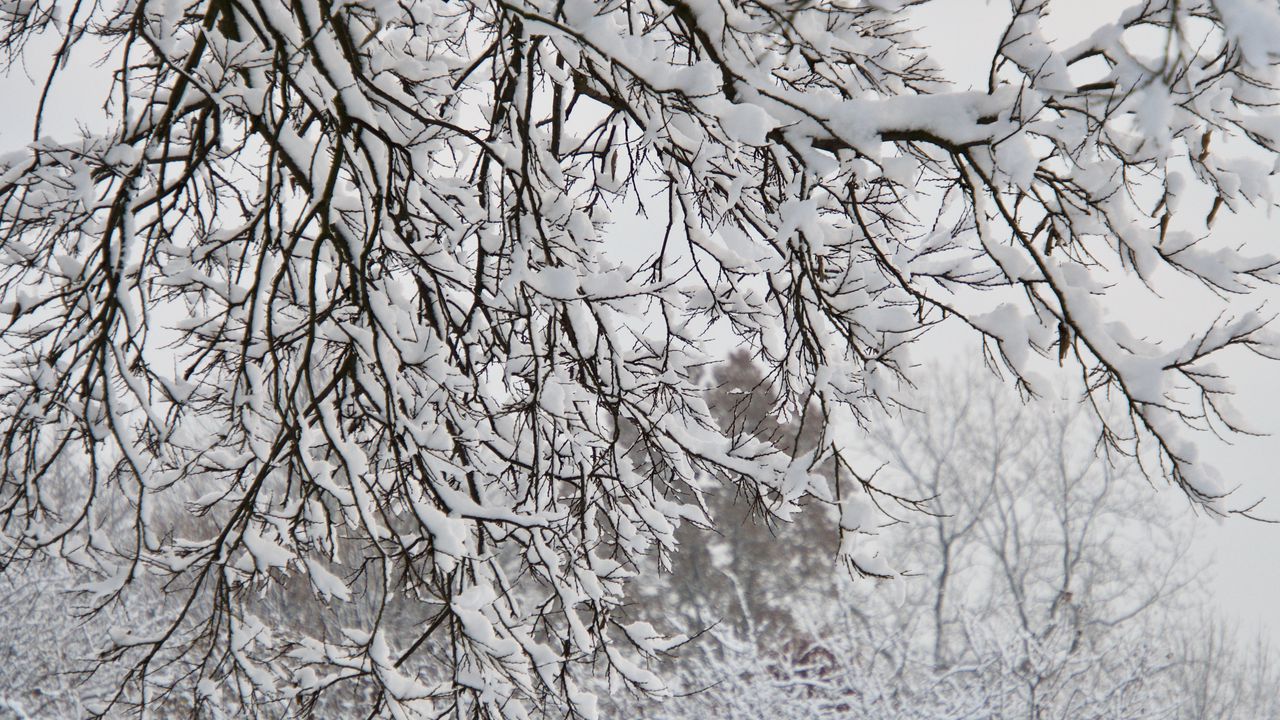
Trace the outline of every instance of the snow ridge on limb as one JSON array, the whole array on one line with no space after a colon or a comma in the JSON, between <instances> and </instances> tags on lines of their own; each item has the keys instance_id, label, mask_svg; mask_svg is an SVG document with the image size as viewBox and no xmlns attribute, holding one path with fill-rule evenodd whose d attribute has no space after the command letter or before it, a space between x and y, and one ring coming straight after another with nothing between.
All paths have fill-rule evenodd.
<instances>
[{"instance_id":1,"label":"snow ridge on limb","mask_svg":"<svg viewBox=\"0 0 1280 720\"><path fill-rule=\"evenodd\" d=\"M642 554L670 554L681 522L708 523L698 490L707 479L737 482L766 511L785 519L807 494L843 505L844 557L856 573L892 574L860 532L907 499L886 494L858 464L846 438L911 380L905 346L922 331L952 315L974 330L1026 389L1034 389L1038 357L1078 368L1106 424L1104 439L1216 511L1222 490L1193 455L1195 428L1241 427L1211 358L1232 346L1272 353L1265 313L1209 322L1187 342L1151 339L1118 323L1110 300L1123 290L1157 302L1155 286L1180 273L1221 294L1246 294L1275 279L1275 258L1206 247L1173 219L1188 187L1209 188L1216 212L1267 202L1275 149L1275 8L1249 0L1141 3L1073 49L1046 42L1044 2L1015 2L984 92L952 90L908 31L904 3L522 0L440 2L224 0L185 4L132 0L111 8L54 1L13 5L0 16L0 46L17 54L39 32L65 33L46 79L51 88L94 51L93 38L114 43L106 123L75 138L48 138L38 122L28 146L0 160L0 327L6 365L0 414L0 545L7 561L49 548L112 580L85 588L94 603L109 603L159 577L171 595L162 630L116 643L130 679L99 708L160 703L179 689L212 704L211 687L249 708L285 700L305 709L366 687L377 711L396 716L453 712L518 718L546 706L588 718L596 713L582 676L602 667L646 693L665 692L646 662L680 640L621 618L625 581ZM726 431L708 418L699 378L709 359L708 327L729 333L766 364L781 414L820 439L794 460L773 443ZM666 227L644 260L627 262L608 210L661 204ZM302 604L324 621L271 628L262 616ZM1143 55L1131 37L1143 27L1168 34L1160 57ZM55 492L51 474L73 460L84 470L75 490ZM1100 58L1101 76L1077 80L1078 67Z\"/></svg>"}]
</instances>

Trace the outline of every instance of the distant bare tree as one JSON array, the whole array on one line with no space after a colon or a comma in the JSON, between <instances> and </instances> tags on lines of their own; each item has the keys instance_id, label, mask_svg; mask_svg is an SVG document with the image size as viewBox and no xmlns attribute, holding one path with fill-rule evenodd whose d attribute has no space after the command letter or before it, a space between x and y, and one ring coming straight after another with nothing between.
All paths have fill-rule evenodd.
<instances>
[{"instance_id":1,"label":"distant bare tree","mask_svg":"<svg viewBox=\"0 0 1280 720\"><path fill-rule=\"evenodd\" d=\"M1245 644L1240 643L1241 627L1208 613L1192 618L1194 626L1178 636L1171 651L1174 682L1186 690L1175 716L1178 720L1248 720L1254 718L1280 718L1280 669L1276 665L1273 650L1262 635L1256 633L1253 643Z\"/></svg>"},{"instance_id":2,"label":"distant bare tree","mask_svg":"<svg viewBox=\"0 0 1280 720\"><path fill-rule=\"evenodd\" d=\"M837 512L809 511L795 524L766 525L739 503L740 527L678 554L670 578L647 591L645 602L698 610L696 621L722 621L671 664L690 696L645 710L652 717L767 715L774 718L861 717L883 720L992 717L1050 719L1271 717L1275 703L1265 690L1279 680L1266 647L1250 647L1217 624L1200 580L1205 558L1192 552L1194 533L1189 509L1133 481L1133 464L1112 464L1098 454L1087 410L1063 401L1012 402L982 369L943 373L916 399L918 410L877 426L866 439L867 451L888 460L880 482L911 497L927 498L928 514L880 531L896 540L893 552L920 571L884 583L872 594L812 569L831 562ZM741 352L712 374L711 407L718 418L770 437L790 438L789 451L806 447L796 425L769 419L769 381ZM767 588L733 581L754 572L768 577ZM786 619L753 624L745 618L781 612Z\"/></svg>"},{"instance_id":3,"label":"distant bare tree","mask_svg":"<svg viewBox=\"0 0 1280 720\"><path fill-rule=\"evenodd\" d=\"M1014 715L1037 718L1096 717L1157 717L1180 701L1169 685L1152 680L1172 667L1160 636L1181 628L1181 604L1203 601L1191 595L1204 560L1191 554L1194 536L1189 516L1132 478L1138 472L1131 463L1113 463L1099 454L1087 410L1065 402L1011 403L977 370L942 375L921 401L921 410L873 429L873 441L916 492L935 498L933 517L920 523L928 537L912 533L917 561L929 578L915 602L927 610L931 658L937 673L991 662L994 647L1009 706L1027 709Z\"/></svg>"}]
</instances>

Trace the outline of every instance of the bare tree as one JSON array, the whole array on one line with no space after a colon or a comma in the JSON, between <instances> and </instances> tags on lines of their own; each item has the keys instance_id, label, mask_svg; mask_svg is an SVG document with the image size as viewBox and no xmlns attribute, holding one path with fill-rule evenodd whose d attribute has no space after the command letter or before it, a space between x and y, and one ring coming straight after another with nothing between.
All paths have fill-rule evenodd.
<instances>
[{"instance_id":1,"label":"bare tree","mask_svg":"<svg viewBox=\"0 0 1280 720\"><path fill-rule=\"evenodd\" d=\"M955 90L910 31L912 1L800 3L789 0L497 0L369 2L246 0L27 0L0 5L0 44L10 79L31 66L41 89L30 137L0 159L0 548L7 566L43 552L66 557L100 577L86 604L102 608L162 589L159 631L116 634L104 659L125 668L121 685L94 713L173 702L197 712L302 712L349 688L375 715L594 716L593 673L608 672L650 695L666 692L647 664L680 638L618 616L626 581L652 554L667 562L681 525L712 525L699 498L706 483L735 484L783 519L810 497L840 506L839 547L846 564L862 574L894 574L864 535L896 501L853 461L856 431L913 379L904 346L944 318L955 318L1030 392L1040 366L1067 365L1082 376L1106 444L1220 513L1222 488L1194 454L1197 430L1246 427L1225 402L1229 386L1211 360L1229 347L1272 352L1263 314L1222 315L1180 335L1126 325L1118 297L1161 306L1167 276L1189 278L1204 295L1248 295L1275 276L1276 259L1197 235L1218 212L1264 202L1274 160L1280 10L1245 0L1144 0L1073 48L1045 40L1046 0L1014 0L983 91ZM709 416L697 377L716 354L713 336L731 337L764 363L782 421L813 428L813 451L795 456L755 435L728 432ZM66 96L100 108L76 136L47 133ZM321 623L265 614L270 598L309 596ZM666 225L648 245L627 234L629 213ZM52 467L79 466L75 493L51 492ZM1196 190L1214 198L1206 219L1175 214ZM339 622L350 602L376 607L357 628ZM101 60L110 80L86 89L76 79Z\"/></svg>"},{"instance_id":2,"label":"bare tree","mask_svg":"<svg viewBox=\"0 0 1280 720\"><path fill-rule=\"evenodd\" d=\"M1192 552L1195 529L1187 508L1133 481L1139 470L1131 463L1108 464L1097 453L1095 430L1085 408L1059 400L1023 404L1010 400L983 371L970 367L932 378L915 401L917 409L876 427L867 440L872 449L893 459L883 483L929 498L927 510L884 532L895 538L894 553L920 572L888 583L904 593L897 601L883 587L867 593L828 573L815 583L810 568L831 557L819 544L777 542L767 554L759 551L765 538L790 535L758 522L718 539L720 562L707 562L700 553L678 554L671 577L646 594L654 604L719 608L722 620L670 665L686 696L643 709L646 717L861 717L878 719L937 718L1151 718L1271 717L1275 674L1267 647L1246 645L1239 634L1223 629L1202 583L1205 558ZM768 397L767 386L744 355L735 355L717 373L711 408L722 421L755 417L751 404ZM726 582L755 568L770 574L774 586L789 586L785 620L767 626L741 621L775 598L769 593L738 602L739 586ZM833 531L835 519L810 512L807 522ZM775 432L772 422L756 417L748 426ZM820 538L822 533L809 528L801 537ZM761 388L747 396L741 387Z\"/></svg>"},{"instance_id":3,"label":"bare tree","mask_svg":"<svg viewBox=\"0 0 1280 720\"><path fill-rule=\"evenodd\" d=\"M1179 720L1270 718L1280 716L1280 699L1275 690L1280 682L1272 650L1262 634L1254 632L1252 644L1239 643L1243 628L1208 613L1203 613L1194 619L1193 631L1179 635L1173 653L1173 673L1177 684L1186 690L1175 716Z\"/></svg>"},{"instance_id":4,"label":"bare tree","mask_svg":"<svg viewBox=\"0 0 1280 720\"><path fill-rule=\"evenodd\" d=\"M1194 556L1192 518L1135 480L1139 472L1132 463L1108 463L1095 446L1096 435L1084 408L1060 401L1021 405L1000 398L997 388L972 370L953 372L934 384L919 413L907 413L900 422L877 427L873 442L888 451L912 488L936 500L914 557L931 574L916 603L927 608L932 661L936 672L991 663L1004 688L1007 715L1036 718L1161 717L1181 701L1182 693L1160 678L1172 669L1171 646L1158 638L1183 629L1182 605L1203 603L1193 595L1205 558Z\"/></svg>"}]
</instances>

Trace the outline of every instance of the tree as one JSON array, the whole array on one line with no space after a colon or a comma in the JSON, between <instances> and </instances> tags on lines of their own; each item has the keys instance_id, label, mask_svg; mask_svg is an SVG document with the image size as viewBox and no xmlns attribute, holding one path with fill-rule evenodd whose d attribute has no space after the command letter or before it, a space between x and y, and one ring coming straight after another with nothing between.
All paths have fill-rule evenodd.
<instances>
[{"instance_id":1,"label":"tree","mask_svg":"<svg viewBox=\"0 0 1280 720\"><path fill-rule=\"evenodd\" d=\"M781 644L798 633L792 606L797 594L829 588L838 542L838 528L830 505L814 502L784 520L770 511L770 498L752 492L750 485L705 483L699 500L717 523L712 535L694 525L684 525L675 532L679 550L671 559L669 572L650 564L641 574L652 579L637 586L645 597L635 599L642 607L642 615L664 616L678 626L699 630L728 622L737 634L774 638ZM797 422L779 422L774 413L778 398L758 366L741 350L711 368L704 378L706 401L720 430L736 441L756 440L793 456L813 451L818 423L810 421L808 433L800 429Z\"/></svg>"},{"instance_id":2,"label":"tree","mask_svg":"<svg viewBox=\"0 0 1280 720\"><path fill-rule=\"evenodd\" d=\"M1246 645L1218 619L1204 590L1201 560L1192 553L1194 528L1185 509L1152 497L1131 480L1139 473L1132 463L1107 464L1094 452L1092 423L1083 407L1059 400L1017 404L975 366L928 380L911 413L877 426L867 441L895 460L892 483L931 498L928 509L883 532L893 535L894 556L919 571L891 582L904 593L860 590L828 572L814 579L810 567L831 557L820 545L795 543L772 555L758 551L773 530L758 523L720 539L719 562L707 563L700 553L679 553L670 578L651 576L641 583L657 603L723 608L721 623L670 663L680 698L641 708L625 702L617 715L659 718L764 716L780 718L853 717L886 720L961 718L1163 718L1272 717L1277 679L1266 647ZM718 572L731 579L760 568L777 574L772 583L794 588L786 595L788 622L746 623L738 621L772 598L736 603L737 586L709 579ZM760 381L749 360L737 355L720 371L711 406L718 419L755 416L741 391ZM822 525L822 513L810 513L806 521ZM1040 425L1026 422L1028 414L1045 419Z\"/></svg>"},{"instance_id":3,"label":"tree","mask_svg":"<svg viewBox=\"0 0 1280 720\"><path fill-rule=\"evenodd\" d=\"M1195 455L1196 430L1242 428L1213 359L1229 347L1271 352L1262 314L1223 315L1180 337L1158 337L1117 314L1117 297L1165 308L1160 289L1181 275L1217 293L1248 295L1275 276L1274 258L1197 237L1198 223L1175 213L1206 192L1214 215L1264 201L1277 148L1273 118L1280 13L1253 0L1146 0L1070 49L1045 40L1046 1L1016 0L982 91L955 90L909 31L915 2L472 0L459 3L208 0L106 4L33 0L0 7L0 37L10 77L26 64L42 69L32 139L0 162L0 332L5 368L0 397L0 546L9 565L51 552L96 575L84 603L103 608L163 588L161 630L112 638L126 681L97 711L175 701L192 708L305 708L356 687L376 713L522 716L538 708L591 717L590 674L607 671L654 695L665 691L644 662L680 640L618 615L626 580L650 554L668 563L678 525L712 523L698 499L705 482L734 483L782 518L809 496L841 506L840 552L855 572L893 574L862 537L889 496L853 460L852 440L912 375L904 347L946 317L966 326L1029 392L1054 360L1081 373L1107 443L1219 513L1222 488ZM763 362L782 418L814 436L813 451L792 458L774 444L725 432L710 419L696 377L716 355L714 334L731 337ZM68 94L101 103L104 113L71 138L44 132ZM301 596L326 622L263 616L280 598ZM666 230L637 241L613 215L649 215ZM112 71L103 87L75 88L75 77L101 59ZM349 601L378 608L359 628L337 623ZM53 491L52 468L77 467L71 492Z\"/></svg>"},{"instance_id":4,"label":"tree","mask_svg":"<svg viewBox=\"0 0 1280 720\"><path fill-rule=\"evenodd\" d=\"M940 379L921 402L926 409L871 433L917 493L936 498L913 556L931 581L918 591L907 623L929 639L925 656L940 676L961 668L985 668L979 682L1007 716L1037 718L1163 717L1186 702L1186 693L1171 680L1176 659L1199 657L1165 640L1190 631L1184 607L1205 602L1195 594L1203 560L1192 553L1194 529L1186 512L1144 492L1133 463L1107 463L1095 450L1093 429L1083 408L1060 401L1018 406L1001 399L983 378L962 370ZM1236 671L1225 669L1209 683L1218 686Z\"/></svg>"}]
</instances>

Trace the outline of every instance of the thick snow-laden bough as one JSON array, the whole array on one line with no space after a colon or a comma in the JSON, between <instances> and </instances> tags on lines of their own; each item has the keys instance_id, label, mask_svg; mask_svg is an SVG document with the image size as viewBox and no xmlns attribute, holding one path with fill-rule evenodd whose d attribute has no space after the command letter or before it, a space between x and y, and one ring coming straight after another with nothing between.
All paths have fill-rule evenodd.
<instances>
[{"instance_id":1,"label":"thick snow-laden bough","mask_svg":"<svg viewBox=\"0 0 1280 720\"><path fill-rule=\"evenodd\" d=\"M128 675L98 707L191 702L213 714L285 701L297 710L356 696L393 717L450 712L520 718L542 707L592 717L587 676L608 670L643 692L665 692L646 662L682 640L623 615L624 586L640 555L672 553L679 523L709 523L696 490L706 478L734 484L784 519L806 495L841 505L844 558L855 572L893 572L859 537L903 499L882 491L845 444L910 378L909 341L948 316L968 327L1028 391L1044 368L1066 365L1081 373L1110 449L1128 454L1218 512L1222 487L1195 457L1195 432L1244 425L1224 401L1229 387L1211 359L1230 346L1272 352L1266 314L1222 315L1187 338L1149 336L1117 321L1117 296L1160 304L1157 287L1187 276L1222 296L1248 296L1276 275L1275 257L1197 238L1207 219L1177 216L1180 197L1207 190L1213 212L1267 203L1280 129L1274 114L1280 12L1260 0L1141 2L1073 48L1046 41L1044 0L1015 1L983 91L952 88L910 32L909 2L634 1L356 2L249 0L91 4L35 0L0 8L0 40L16 73L28 40L53 41L53 57L26 52L53 89L102 56L115 71L102 94L107 118L76 137L47 137L47 115L76 111L41 100L31 141L0 164L0 295L6 371L0 413L0 545L8 562L45 548L107 579L85 587L90 604L124 602L163 587L162 629L121 642L111 654ZM767 366L785 415L822 425L816 450L793 459L772 443L725 433L708 418L699 378L724 347L709 336L732 337ZM658 237L640 237L616 216L642 212L656 220ZM1134 38L1150 30L1164 38L1152 54Z\"/></svg>"}]
</instances>

